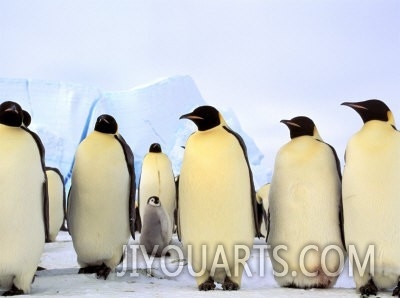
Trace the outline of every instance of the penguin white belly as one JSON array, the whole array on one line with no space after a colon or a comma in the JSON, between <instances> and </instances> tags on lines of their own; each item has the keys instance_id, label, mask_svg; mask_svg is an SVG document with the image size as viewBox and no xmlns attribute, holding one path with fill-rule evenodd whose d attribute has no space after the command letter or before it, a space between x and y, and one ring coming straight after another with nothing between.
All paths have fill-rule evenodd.
<instances>
[{"instance_id":1,"label":"penguin white belly","mask_svg":"<svg viewBox=\"0 0 400 298\"><path fill-rule=\"evenodd\" d=\"M48 181L49 208L49 235L50 241L55 241L59 231L64 219L64 210L63 203L64 193L63 182L60 177L57 173L51 170L46 170L46 173Z\"/></svg>"},{"instance_id":2,"label":"penguin white belly","mask_svg":"<svg viewBox=\"0 0 400 298\"><path fill-rule=\"evenodd\" d=\"M339 203L341 187L334 157L331 150L327 145L313 140L309 141L308 137L300 137L293 140L282 148L277 155L269 194L270 228L268 239L270 257L275 272L282 273L284 269L281 261L273 257L273 250L280 245L285 246L287 250L281 249L277 252L279 256L288 266L288 272L283 276L274 276L278 283L282 286L295 285L301 287L332 286L338 277L330 278L323 272L321 259L322 251L331 245L336 245L343 253L339 221ZM339 254L333 250L328 253L325 263L328 271L332 273L340 270L340 261ZM302 269L301 264L310 273L318 272L316 277L307 277ZM300 260L301 251L306 252L304 262ZM319 249L312 248L307 245L314 245Z\"/></svg>"},{"instance_id":3,"label":"penguin white belly","mask_svg":"<svg viewBox=\"0 0 400 298\"><path fill-rule=\"evenodd\" d=\"M167 214L169 223L172 232L174 222L174 213L176 206L176 190L174 177L171 163L168 158L164 153L151 153L146 155L145 159L143 161L143 165L141 175L139 193L139 207L143 226L143 217L147 203L147 201L151 196L155 196L159 197L163 207ZM172 233L171 231L171 239L172 237Z\"/></svg>"},{"instance_id":4,"label":"penguin white belly","mask_svg":"<svg viewBox=\"0 0 400 298\"><path fill-rule=\"evenodd\" d=\"M0 125L0 172L1 206L0 229L1 233L0 250L0 287L10 288L12 281L20 289L28 294L32 280L44 248L45 236L43 210L43 197L42 188L45 179L38 148L33 138L20 128L11 128Z\"/></svg>"},{"instance_id":5,"label":"penguin white belly","mask_svg":"<svg viewBox=\"0 0 400 298\"><path fill-rule=\"evenodd\" d=\"M400 143L399 138L393 138L393 133L399 134L390 127L387 135L383 134L380 129L375 135L372 131L381 124L372 121L363 126L369 128L368 135L364 128L350 140L346 152L346 164L343 177L343 198L346 242L347 246L354 245L357 251L359 259L364 261L366 249L369 245L374 245L375 269L373 280L378 288L390 288L396 286L400 272L400 255L398 247L400 243L400 231L397 227L398 215L400 208ZM365 284L369 279L368 265L366 273L363 277L355 274L357 288Z\"/></svg>"},{"instance_id":6,"label":"penguin white belly","mask_svg":"<svg viewBox=\"0 0 400 298\"><path fill-rule=\"evenodd\" d=\"M129 241L129 212L128 208L129 194L129 175L122 148L112 135L105 135L95 131L81 143L77 151L72 178L72 185L70 197L69 225L74 247L78 256L78 262L81 266L105 264L113 270L121 260L123 247Z\"/></svg>"},{"instance_id":7,"label":"penguin white belly","mask_svg":"<svg viewBox=\"0 0 400 298\"><path fill-rule=\"evenodd\" d=\"M179 191L180 225L182 240L187 254L190 245L193 250L192 267L198 273L202 267L202 260L200 256L201 248L205 244L206 252L206 270L210 271L213 263L217 246L222 244L230 270L233 271L235 261L234 250L234 245L244 245L251 248L254 238L254 220L252 211L249 172L242 149L234 136L228 133L223 129L218 127L202 132L197 132L190 137L186 146L183 164L181 169ZM235 280L240 285L241 271ZM203 281L198 279L198 285ZM201 135L208 134L207 138ZM214 275L216 281L220 282ZM224 279L224 274L220 277Z\"/></svg>"}]
</instances>

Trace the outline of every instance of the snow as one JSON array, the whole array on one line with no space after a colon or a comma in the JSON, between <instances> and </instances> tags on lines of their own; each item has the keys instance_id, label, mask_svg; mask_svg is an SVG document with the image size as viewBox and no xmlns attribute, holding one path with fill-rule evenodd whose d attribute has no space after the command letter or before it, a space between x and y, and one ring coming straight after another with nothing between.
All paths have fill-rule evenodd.
<instances>
[{"instance_id":1,"label":"snow","mask_svg":"<svg viewBox=\"0 0 400 298\"><path fill-rule=\"evenodd\" d=\"M194 278L189 274L187 262L179 260L178 252L171 250L171 256L164 258L155 258L148 271L140 249L128 249L127 264L128 269L124 275L117 273L121 271L122 265L109 275L108 280L99 280L94 275L85 275L77 274L79 268L76 259L76 255L72 245L71 238L67 232L60 232L55 243L46 243L40 265L47 270L38 272L29 296L42 297L52 296L85 297L177 297L279 297L359 297L354 288L354 283L349 274L347 263L334 288L330 289L312 289L308 290L280 288L274 281L270 260L265 249L261 250L256 245L265 247L265 239L255 239L255 245L248 263L250 271L252 276L243 275L242 288L237 292L225 292L219 286L213 291L207 293L198 291ZM136 240L130 239L129 245L136 247L139 243L139 234L136 234ZM391 297L391 291L377 293L381 297ZM183 271L175 277L168 276L168 272L176 272L178 269ZM178 240L174 237L172 245L180 246ZM138 256L133 257L134 250ZM161 269L165 265L167 269ZM264 268L259 264L263 264Z\"/></svg>"}]
</instances>

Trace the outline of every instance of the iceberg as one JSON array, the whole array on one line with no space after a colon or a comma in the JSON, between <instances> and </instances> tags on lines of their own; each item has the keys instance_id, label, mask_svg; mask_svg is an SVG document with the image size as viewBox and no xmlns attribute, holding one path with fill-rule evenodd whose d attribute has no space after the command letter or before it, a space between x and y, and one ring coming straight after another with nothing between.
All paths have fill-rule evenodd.
<instances>
[{"instance_id":1,"label":"iceberg","mask_svg":"<svg viewBox=\"0 0 400 298\"><path fill-rule=\"evenodd\" d=\"M175 76L158 80L144 86L138 86L129 90L104 92L96 88L71 83L23 79L0 79L0 101L11 100L20 103L22 107L30 113L32 117L31 129L39 135L45 147L46 153L46 165L60 169L66 184L69 185L75 151L78 145L93 129L97 117L102 114L110 114L116 119L119 126L119 132L131 147L134 153L136 178L138 179L143 158L148 151L149 145L156 142L161 145L163 152L168 155L172 162L174 174L178 176L183 155L185 143L190 134L196 130L195 125L189 121L178 120L180 116L191 111L198 106L208 104L201 95L193 79L189 76ZM250 163L253 172L256 189L267 181L267 170L263 163L263 155L250 136L243 131L237 118L233 111L220 109L228 125L242 136L246 144Z\"/></svg>"}]
</instances>

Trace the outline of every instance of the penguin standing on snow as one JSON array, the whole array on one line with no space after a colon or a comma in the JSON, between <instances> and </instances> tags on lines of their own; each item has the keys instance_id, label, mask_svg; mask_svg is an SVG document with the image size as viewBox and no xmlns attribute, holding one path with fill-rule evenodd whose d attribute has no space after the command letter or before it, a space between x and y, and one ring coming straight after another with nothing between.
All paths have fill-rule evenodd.
<instances>
[{"instance_id":1,"label":"penguin standing on snow","mask_svg":"<svg viewBox=\"0 0 400 298\"><path fill-rule=\"evenodd\" d=\"M400 227L398 223L398 214L400 206L400 133L396 130L393 114L385 103L379 100L374 99L360 102L346 102L342 104L355 110L361 117L364 123L360 131L353 135L347 144L345 158L345 165L343 177L343 197L346 243L348 245L354 245L360 260L364 260L366 256L366 250L369 245L374 245L374 272L370 272L370 267L366 266L364 274L360 273L357 267L353 265L353 274L357 289L364 295L376 295L379 289L396 287L393 292L393 296L400 296L400 255L399 251L400 239Z\"/></svg>"},{"instance_id":2,"label":"penguin standing on snow","mask_svg":"<svg viewBox=\"0 0 400 298\"><path fill-rule=\"evenodd\" d=\"M0 221L0 288L10 289L2 295L16 295L29 293L31 284L43 251L45 240L48 234L48 210L47 183L44 168L44 148L38 136L23 125L23 115L21 106L15 102L7 101L0 105L0 207L2 214Z\"/></svg>"},{"instance_id":3,"label":"penguin standing on snow","mask_svg":"<svg viewBox=\"0 0 400 298\"><path fill-rule=\"evenodd\" d=\"M154 143L150 145L149 152L144 156L141 172L138 191L139 211L143 226L143 218L145 210L147 207L148 199L153 196L157 196L160 200L167 214L168 225L171 229L171 241L172 237L172 232L174 225L174 214L176 207L176 193L175 180L171 162L167 155L163 153L160 144Z\"/></svg>"},{"instance_id":4,"label":"penguin standing on snow","mask_svg":"<svg viewBox=\"0 0 400 298\"><path fill-rule=\"evenodd\" d=\"M268 207L269 206L268 199L270 188L270 183L265 183L256 193L256 199L258 204L262 205L262 211L263 211L262 215L263 219L260 223L260 232L263 236L267 237L267 225L268 221L267 217Z\"/></svg>"},{"instance_id":5,"label":"penguin standing on snow","mask_svg":"<svg viewBox=\"0 0 400 298\"><path fill-rule=\"evenodd\" d=\"M153 196L148 199L146 207L143 213L142 220L143 221L142 230L140 237L140 245L144 245L146 252L150 255L154 255L161 258L163 249L168 246L172 237L172 231L169 220L168 215L164 209L162 205L161 200L157 196Z\"/></svg>"},{"instance_id":6,"label":"penguin standing on snow","mask_svg":"<svg viewBox=\"0 0 400 298\"><path fill-rule=\"evenodd\" d=\"M269 234L266 241L270 245L269 253L272 257L274 248L280 245L285 245L288 249L279 251L279 257L287 262L288 270L287 274L275 274L274 276L279 285L284 287L307 288L325 288L334 286L343 265L339 253L335 250L329 251L323 265L321 256L323 251L331 245L338 247L343 257L345 254L342 215L341 190L341 176L339 160L333 147L323 142L313 121L309 117L300 116L292 119L280 121L289 127L291 141L281 147L276 156L269 194ZM275 272L282 273L284 269L280 260L270 257ZM302 252L309 244L316 245L313 249L308 250L304 260L304 266L307 271L302 270L300 258ZM307 276L309 272L312 276Z\"/></svg>"},{"instance_id":7,"label":"penguin standing on snow","mask_svg":"<svg viewBox=\"0 0 400 298\"><path fill-rule=\"evenodd\" d=\"M66 208L65 209L66 199L64 181L63 177L60 171L56 168L50 167L46 167L46 173L48 184L49 208L49 240L52 242L56 241L57 235L64 223Z\"/></svg>"},{"instance_id":8,"label":"penguin standing on snow","mask_svg":"<svg viewBox=\"0 0 400 298\"><path fill-rule=\"evenodd\" d=\"M123 260L123 245L127 244L131 233L134 239L135 204L135 181L133 159L133 154L129 146L118 132L118 124L112 116L105 114L97 118L94 131L83 140L76 151L71 181L71 187L68 199L68 224L78 262L81 267L78 273L96 273L97 277L106 279L109 273Z\"/></svg>"},{"instance_id":9,"label":"penguin standing on snow","mask_svg":"<svg viewBox=\"0 0 400 298\"><path fill-rule=\"evenodd\" d=\"M221 283L224 290L236 290L240 288L243 269L243 264L237 264L237 258L248 259L242 254L234 255L235 245L245 246L250 249L253 243L255 235L259 236L256 212L257 205L252 175L247 156L246 148L242 138L228 127L219 111L211 106L200 106L190 113L184 115L179 118L192 120L196 124L198 131L192 134L187 141L180 173L179 184L179 211L178 228L186 255L191 252L189 260L193 269L197 274L196 279L199 290L213 290L215 286L214 281ZM224 261L224 268L215 266L214 258L220 256ZM203 253L207 254L203 265ZM202 252L202 247L206 247L206 252ZM221 249L217 250L219 245Z\"/></svg>"}]
</instances>

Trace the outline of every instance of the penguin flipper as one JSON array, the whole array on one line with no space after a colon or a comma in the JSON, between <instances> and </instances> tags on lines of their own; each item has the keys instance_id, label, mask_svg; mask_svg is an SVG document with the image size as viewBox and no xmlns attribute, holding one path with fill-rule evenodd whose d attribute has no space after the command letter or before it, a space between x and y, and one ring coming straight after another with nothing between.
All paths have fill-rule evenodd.
<instances>
[{"instance_id":1,"label":"penguin flipper","mask_svg":"<svg viewBox=\"0 0 400 298\"><path fill-rule=\"evenodd\" d=\"M44 218L45 238L45 242L52 242L50 241L49 222L49 201L48 190L47 179L46 177L45 181L42 186L43 196L43 214Z\"/></svg>"},{"instance_id":2,"label":"penguin flipper","mask_svg":"<svg viewBox=\"0 0 400 298\"><path fill-rule=\"evenodd\" d=\"M181 241L180 221L179 218L179 182L180 176L178 175L175 180L176 194L176 205L174 213L174 219L176 226L176 231L178 238L179 241Z\"/></svg>"},{"instance_id":3,"label":"penguin flipper","mask_svg":"<svg viewBox=\"0 0 400 298\"><path fill-rule=\"evenodd\" d=\"M248 168L250 181L251 193L251 202L253 213L255 233L255 237L261 238L260 237L262 236L260 230L261 223L262 219L262 206L260 206L257 202L256 193L252 171L250 165L248 158L247 152L247 148L243 139L240 135L228 127L229 126L224 125L223 128L228 132L235 136L239 143L243 151L244 157Z\"/></svg>"},{"instance_id":4,"label":"penguin flipper","mask_svg":"<svg viewBox=\"0 0 400 298\"><path fill-rule=\"evenodd\" d=\"M71 196L72 184L68 192L67 206L66 215L66 220L68 227L67 232L71 235L70 229L71 223L70 225L71 221L70 212L71 208L71 204L72 198Z\"/></svg>"},{"instance_id":5,"label":"penguin flipper","mask_svg":"<svg viewBox=\"0 0 400 298\"><path fill-rule=\"evenodd\" d=\"M39 151L41 164L43 172L44 177L44 181L42 186L43 196L43 211L45 234L45 240L46 242L50 242L49 233L50 235L49 228L49 200L48 193L47 176L45 172L46 171L45 160L45 149L43 144L39 136L28 128L23 126L20 127L29 134L30 134L36 143Z\"/></svg>"},{"instance_id":6,"label":"penguin flipper","mask_svg":"<svg viewBox=\"0 0 400 298\"><path fill-rule=\"evenodd\" d=\"M135 209L135 216L136 214L135 223L135 231L139 231L137 232L141 233L142 227L141 217L140 213L139 206L136 206Z\"/></svg>"},{"instance_id":7,"label":"penguin flipper","mask_svg":"<svg viewBox=\"0 0 400 298\"><path fill-rule=\"evenodd\" d=\"M130 147L125 140L120 134L116 134L115 137L121 145L124 153L130 178L130 183L129 202L128 206L129 212L129 225L131 234L133 239L135 239L135 222L136 214L135 201L136 185L134 167L134 156L132 151Z\"/></svg>"},{"instance_id":8,"label":"penguin flipper","mask_svg":"<svg viewBox=\"0 0 400 298\"><path fill-rule=\"evenodd\" d=\"M267 242L270 230L270 211L268 208L268 212L265 213L265 217L264 219L265 221L266 233L265 237L266 241Z\"/></svg>"},{"instance_id":9,"label":"penguin flipper","mask_svg":"<svg viewBox=\"0 0 400 298\"><path fill-rule=\"evenodd\" d=\"M342 195L340 194L338 210L339 221L341 237L342 244L345 249L346 249L345 239L344 230L344 221L343 206L343 202ZM340 180L340 183L342 180L341 167L339 158L334 147L329 144L325 142L322 143L324 143L328 146L329 146L335 159L337 171L338 176ZM345 154L344 158L346 159L346 151Z\"/></svg>"}]
</instances>

